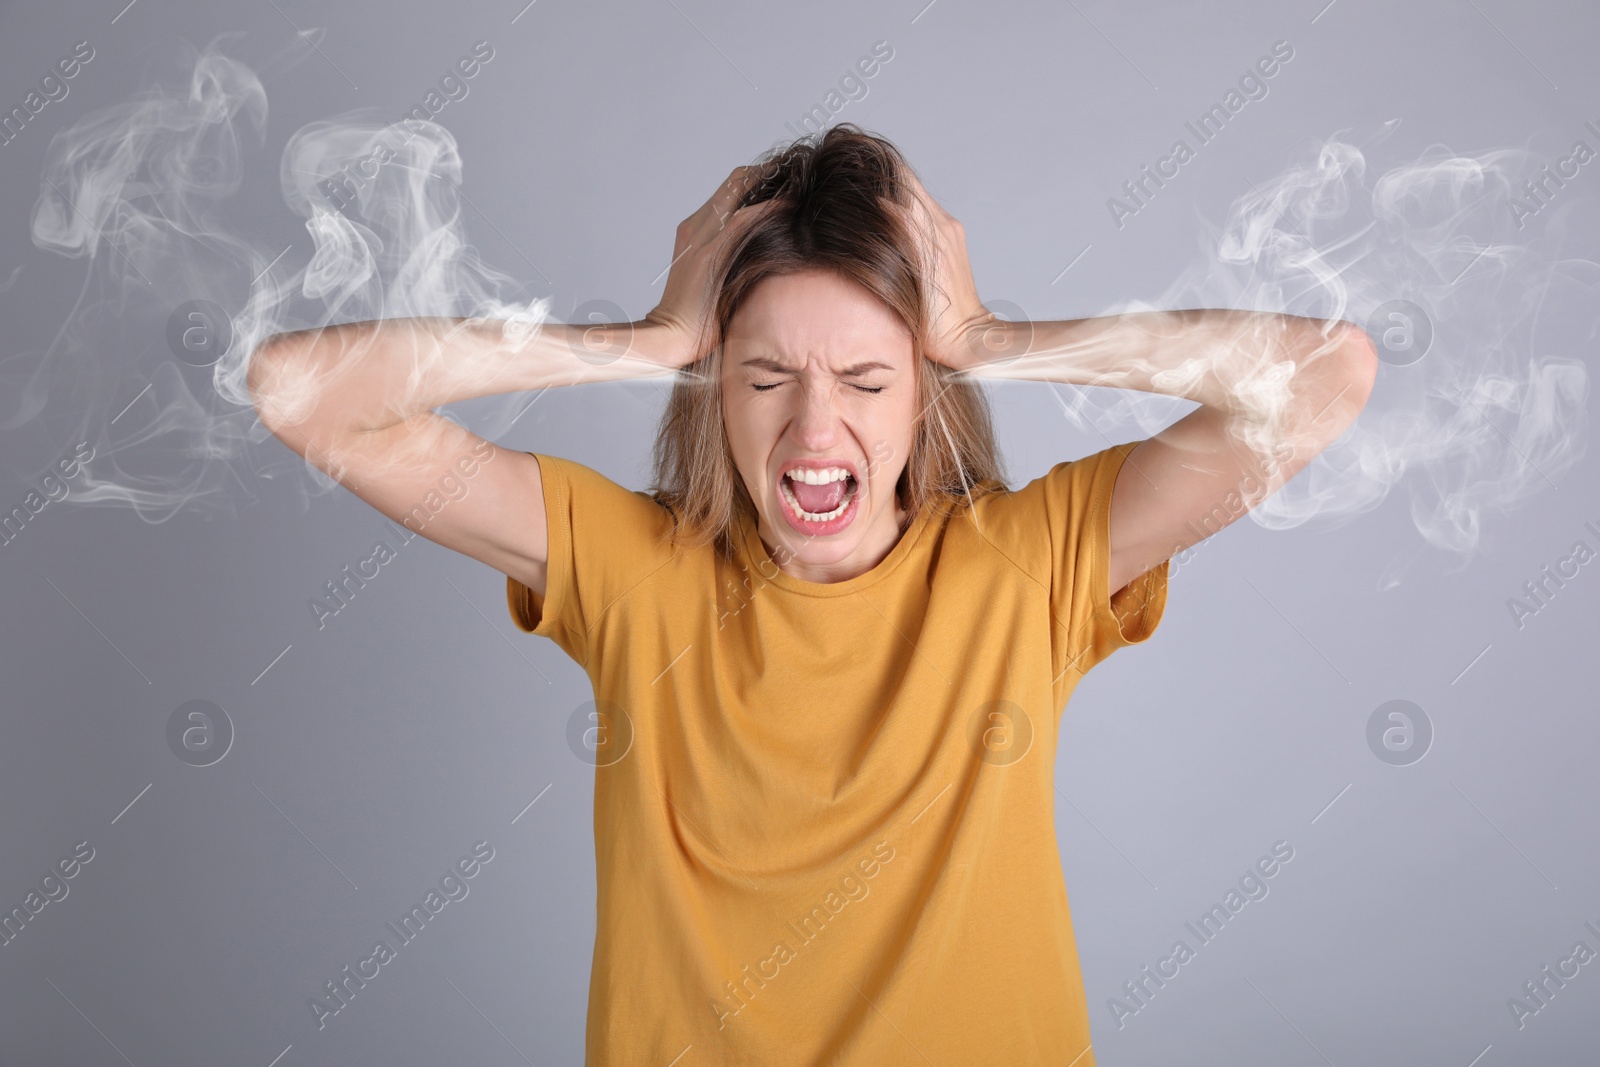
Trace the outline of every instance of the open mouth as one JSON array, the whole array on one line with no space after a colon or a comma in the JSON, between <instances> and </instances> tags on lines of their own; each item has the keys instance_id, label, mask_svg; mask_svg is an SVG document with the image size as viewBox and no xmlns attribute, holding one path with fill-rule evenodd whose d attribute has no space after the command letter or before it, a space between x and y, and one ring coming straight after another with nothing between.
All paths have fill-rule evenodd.
<instances>
[{"instance_id":1,"label":"open mouth","mask_svg":"<svg viewBox=\"0 0 1600 1067\"><path fill-rule=\"evenodd\" d=\"M845 468L827 468L821 469L791 468L780 480L780 492L787 506L795 517L809 524L828 523L841 517L854 501L858 488L855 477Z\"/></svg>"}]
</instances>

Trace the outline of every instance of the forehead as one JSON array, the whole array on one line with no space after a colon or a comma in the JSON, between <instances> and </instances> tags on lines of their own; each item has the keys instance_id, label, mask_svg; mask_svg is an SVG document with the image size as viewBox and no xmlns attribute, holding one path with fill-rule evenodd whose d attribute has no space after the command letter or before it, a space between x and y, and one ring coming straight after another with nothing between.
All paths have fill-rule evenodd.
<instances>
[{"instance_id":1,"label":"forehead","mask_svg":"<svg viewBox=\"0 0 1600 1067\"><path fill-rule=\"evenodd\" d=\"M791 365L839 367L870 357L898 368L909 368L913 353L911 333L894 311L861 285L825 270L767 276L752 289L733 316L727 334L725 367L737 369L742 359L757 357L775 358Z\"/></svg>"}]
</instances>

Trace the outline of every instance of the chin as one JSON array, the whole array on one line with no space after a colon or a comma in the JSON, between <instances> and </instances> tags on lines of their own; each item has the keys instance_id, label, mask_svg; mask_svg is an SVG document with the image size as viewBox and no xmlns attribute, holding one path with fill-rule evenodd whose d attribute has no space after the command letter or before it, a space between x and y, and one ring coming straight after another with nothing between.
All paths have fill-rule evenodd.
<instances>
[{"instance_id":1,"label":"chin","mask_svg":"<svg viewBox=\"0 0 1600 1067\"><path fill-rule=\"evenodd\" d=\"M787 542L801 541L796 554L810 562L833 562L837 560L816 558L806 550L826 546L837 546L837 550L825 547L823 554L843 558L861 539L860 529L874 511L859 491L852 491L846 501L825 517L808 517L798 511L781 485L774 492L769 507L777 514L768 516L768 520Z\"/></svg>"}]
</instances>

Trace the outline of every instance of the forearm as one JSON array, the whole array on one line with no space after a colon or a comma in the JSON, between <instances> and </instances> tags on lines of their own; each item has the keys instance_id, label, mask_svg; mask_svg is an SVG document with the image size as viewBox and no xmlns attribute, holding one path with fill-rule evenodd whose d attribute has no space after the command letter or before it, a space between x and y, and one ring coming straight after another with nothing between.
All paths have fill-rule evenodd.
<instances>
[{"instance_id":1,"label":"forearm","mask_svg":"<svg viewBox=\"0 0 1600 1067\"><path fill-rule=\"evenodd\" d=\"M1308 420L1336 428L1339 417L1354 417L1360 406L1349 387L1361 378L1365 360L1361 331L1351 331L1347 324L1272 313L1216 309L1141 312L1085 319L1010 323L998 321L977 332L972 346L980 359L966 370L973 377L1027 379L1131 389L1184 397L1224 411L1240 436L1270 438Z\"/></svg>"},{"instance_id":2,"label":"forearm","mask_svg":"<svg viewBox=\"0 0 1600 1067\"><path fill-rule=\"evenodd\" d=\"M363 433L384 429L445 404L500 393L534 391L556 386L674 373L655 327L645 323L590 326L547 323L528 328L501 320L421 317L372 321L273 335L252 354L248 383L264 423L274 429L287 424L309 429L311 423L342 432Z\"/></svg>"}]
</instances>

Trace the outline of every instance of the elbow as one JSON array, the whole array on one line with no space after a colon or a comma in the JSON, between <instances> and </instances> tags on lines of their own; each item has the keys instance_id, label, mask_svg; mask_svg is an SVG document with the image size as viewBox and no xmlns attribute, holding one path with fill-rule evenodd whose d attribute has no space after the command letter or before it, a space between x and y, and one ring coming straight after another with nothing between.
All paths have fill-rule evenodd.
<instances>
[{"instance_id":1,"label":"elbow","mask_svg":"<svg viewBox=\"0 0 1600 1067\"><path fill-rule=\"evenodd\" d=\"M1325 323L1307 339L1308 348L1313 354L1306 364L1307 383L1301 428L1325 447L1344 435L1355 422L1366 404L1374 387L1380 360L1375 343L1365 330L1351 323L1335 319L1330 330Z\"/></svg>"},{"instance_id":2,"label":"elbow","mask_svg":"<svg viewBox=\"0 0 1600 1067\"><path fill-rule=\"evenodd\" d=\"M1348 388L1357 400L1357 411L1364 407L1374 387L1381 360L1379 356L1376 344L1365 329L1347 323L1339 348L1347 364Z\"/></svg>"},{"instance_id":3,"label":"elbow","mask_svg":"<svg viewBox=\"0 0 1600 1067\"><path fill-rule=\"evenodd\" d=\"M261 341L251 353L246 372L246 388L257 415L263 425L276 436L281 436L280 431L286 425L294 421L289 415L298 407L304 406L294 401L292 384L295 377L290 371L292 347L286 339L291 335L281 333L271 335Z\"/></svg>"},{"instance_id":4,"label":"elbow","mask_svg":"<svg viewBox=\"0 0 1600 1067\"><path fill-rule=\"evenodd\" d=\"M1311 343L1332 361L1327 373L1332 388L1337 391L1343 406L1353 403L1352 416L1364 406L1374 386L1380 362L1377 345L1367 331L1359 325L1343 320L1333 320L1331 329L1325 333L1319 330Z\"/></svg>"},{"instance_id":5,"label":"elbow","mask_svg":"<svg viewBox=\"0 0 1600 1067\"><path fill-rule=\"evenodd\" d=\"M281 334L274 334L261 341L250 354L246 370L246 388L252 403L263 424L270 428L271 397L274 380L278 378L276 370L268 366L275 358L275 349Z\"/></svg>"}]
</instances>

